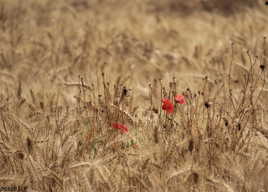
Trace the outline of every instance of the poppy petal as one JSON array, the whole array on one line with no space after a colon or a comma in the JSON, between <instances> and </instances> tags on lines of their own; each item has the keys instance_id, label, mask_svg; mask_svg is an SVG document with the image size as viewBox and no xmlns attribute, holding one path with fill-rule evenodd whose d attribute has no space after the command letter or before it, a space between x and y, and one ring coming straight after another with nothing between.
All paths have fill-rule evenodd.
<instances>
[{"instance_id":1,"label":"poppy petal","mask_svg":"<svg viewBox=\"0 0 268 192\"><path fill-rule=\"evenodd\" d=\"M184 96L179 94L175 96L175 101L180 104L186 104L186 101Z\"/></svg>"},{"instance_id":2,"label":"poppy petal","mask_svg":"<svg viewBox=\"0 0 268 192\"><path fill-rule=\"evenodd\" d=\"M168 99L165 98L163 99L162 100L163 105L162 103L162 109L166 111L168 113L173 113L174 111L174 106L172 102Z\"/></svg>"},{"instance_id":3,"label":"poppy petal","mask_svg":"<svg viewBox=\"0 0 268 192\"><path fill-rule=\"evenodd\" d=\"M128 131L128 127L122 124L118 123L112 123L112 127L119 130L123 133L127 133Z\"/></svg>"}]
</instances>

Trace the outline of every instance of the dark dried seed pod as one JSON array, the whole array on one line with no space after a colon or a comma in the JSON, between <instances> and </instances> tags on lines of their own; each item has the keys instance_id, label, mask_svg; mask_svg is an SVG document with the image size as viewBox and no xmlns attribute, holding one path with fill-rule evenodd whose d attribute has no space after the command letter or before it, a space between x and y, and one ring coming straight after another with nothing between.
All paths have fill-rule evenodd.
<instances>
[{"instance_id":1,"label":"dark dried seed pod","mask_svg":"<svg viewBox=\"0 0 268 192\"><path fill-rule=\"evenodd\" d=\"M152 108L153 112L157 114L158 113L158 109L154 108L153 109Z\"/></svg>"},{"instance_id":2,"label":"dark dried seed pod","mask_svg":"<svg viewBox=\"0 0 268 192\"><path fill-rule=\"evenodd\" d=\"M261 70L264 71L266 66L263 64L261 64L260 67Z\"/></svg>"},{"instance_id":3,"label":"dark dried seed pod","mask_svg":"<svg viewBox=\"0 0 268 192\"><path fill-rule=\"evenodd\" d=\"M191 153L192 152L194 148L194 143L192 139L189 141L188 149Z\"/></svg>"},{"instance_id":4,"label":"dark dried seed pod","mask_svg":"<svg viewBox=\"0 0 268 192\"><path fill-rule=\"evenodd\" d=\"M29 153L31 153L33 149L33 144L32 140L28 137L27 136L26 142L27 148Z\"/></svg>"},{"instance_id":5,"label":"dark dried seed pod","mask_svg":"<svg viewBox=\"0 0 268 192\"><path fill-rule=\"evenodd\" d=\"M199 180L199 174L195 172L192 172L190 176L189 177L189 178L192 182L193 184L197 184Z\"/></svg>"},{"instance_id":6,"label":"dark dried seed pod","mask_svg":"<svg viewBox=\"0 0 268 192\"><path fill-rule=\"evenodd\" d=\"M238 131L242 130L241 129L241 124L239 123L238 122L237 127Z\"/></svg>"},{"instance_id":7,"label":"dark dried seed pod","mask_svg":"<svg viewBox=\"0 0 268 192\"><path fill-rule=\"evenodd\" d=\"M204 104L206 108L208 108L212 105L210 103L206 101Z\"/></svg>"},{"instance_id":8,"label":"dark dried seed pod","mask_svg":"<svg viewBox=\"0 0 268 192\"><path fill-rule=\"evenodd\" d=\"M24 153L20 152L17 152L17 155L18 159L23 160L25 156Z\"/></svg>"},{"instance_id":9,"label":"dark dried seed pod","mask_svg":"<svg viewBox=\"0 0 268 192\"><path fill-rule=\"evenodd\" d=\"M224 119L224 125L227 127L229 124L227 119Z\"/></svg>"},{"instance_id":10,"label":"dark dried seed pod","mask_svg":"<svg viewBox=\"0 0 268 192\"><path fill-rule=\"evenodd\" d=\"M128 89L125 87L123 87L122 94L123 96L127 96L128 92Z\"/></svg>"}]
</instances>

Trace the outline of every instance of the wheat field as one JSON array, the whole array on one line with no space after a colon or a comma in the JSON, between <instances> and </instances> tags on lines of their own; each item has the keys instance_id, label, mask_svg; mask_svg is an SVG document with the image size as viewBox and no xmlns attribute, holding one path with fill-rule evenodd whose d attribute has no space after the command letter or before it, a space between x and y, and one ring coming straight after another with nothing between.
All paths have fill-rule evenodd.
<instances>
[{"instance_id":1,"label":"wheat field","mask_svg":"<svg viewBox=\"0 0 268 192\"><path fill-rule=\"evenodd\" d=\"M191 0L187 1L165 0L156 1L152 0L25 0L0 0L0 191L57 192L111 192L268 192L268 85L267 80L268 48L266 36L268 35L268 8L263 1L251 0Z\"/></svg>"}]
</instances>

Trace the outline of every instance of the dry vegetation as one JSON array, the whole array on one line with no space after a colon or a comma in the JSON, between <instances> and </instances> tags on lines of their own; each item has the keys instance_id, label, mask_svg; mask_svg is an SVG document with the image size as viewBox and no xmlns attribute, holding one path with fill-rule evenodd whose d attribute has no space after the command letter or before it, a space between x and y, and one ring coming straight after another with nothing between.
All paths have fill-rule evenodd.
<instances>
[{"instance_id":1,"label":"dry vegetation","mask_svg":"<svg viewBox=\"0 0 268 192\"><path fill-rule=\"evenodd\" d=\"M0 0L0 187L18 185L28 187L28 191L52 192L63 191L150 191L251 192L268 192L268 97L267 66L268 46L265 39L268 29L268 7L254 1L227 1L221 0L197 1L109 0L92 1L82 0ZM174 102L174 97L177 93L185 95L186 104L175 104L175 112L169 114L162 110L161 98L169 98ZM112 123L121 123L128 127L128 133L122 133L112 127Z\"/></svg>"}]
</instances>

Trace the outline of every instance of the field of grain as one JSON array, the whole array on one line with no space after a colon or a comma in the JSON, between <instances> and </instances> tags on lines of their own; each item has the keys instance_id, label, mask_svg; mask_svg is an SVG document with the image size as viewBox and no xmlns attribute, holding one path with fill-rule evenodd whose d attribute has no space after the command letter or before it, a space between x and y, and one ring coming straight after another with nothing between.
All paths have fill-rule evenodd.
<instances>
[{"instance_id":1,"label":"field of grain","mask_svg":"<svg viewBox=\"0 0 268 192\"><path fill-rule=\"evenodd\" d=\"M29 192L137 192L268 192L268 84L267 80L268 48L266 36L268 35L268 8L263 1L243 0L190 0L186 1L166 0L31 0L0 0L0 191L14 191L14 187L19 186Z\"/></svg>"}]
</instances>

